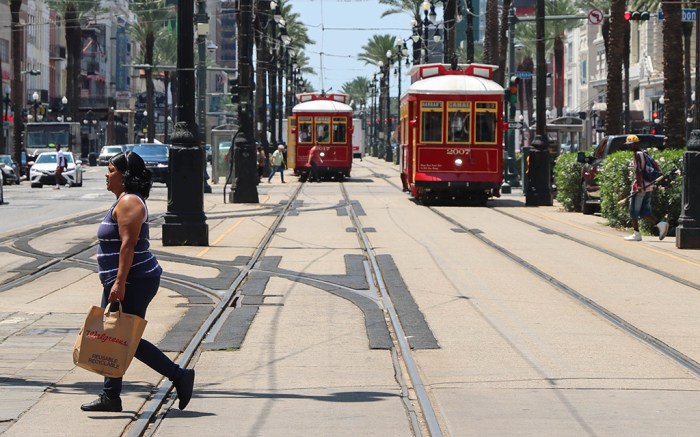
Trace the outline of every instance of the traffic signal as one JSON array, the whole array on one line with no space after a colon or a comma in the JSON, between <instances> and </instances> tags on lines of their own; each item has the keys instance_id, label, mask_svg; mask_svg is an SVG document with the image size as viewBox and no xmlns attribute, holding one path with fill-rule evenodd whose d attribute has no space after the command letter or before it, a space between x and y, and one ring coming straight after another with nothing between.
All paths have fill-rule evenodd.
<instances>
[{"instance_id":1,"label":"traffic signal","mask_svg":"<svg viewBox=\"0 0 700 437\"><path fill-rule=\"evenodd\" d=\"M231 97L231 102L234 103L240 103L240 92L239 81L237 77L235 78L230 78L228 81L229 93Z\"/></svg>"},{"instance_id":2,"label":"traffic signal","mask_svg":"<svg viewBox=\"0 0 700 437\"><path fill-rule=\"evenodd\" d=\"M648 11L625 11L624 16L625 21L647 21L650 19L650 15Z\"/></svg>"},{"instance_id":3,"label":"traffic signal","mask_svg":"<svg viewBox=\"0 0 700 437\"><path fill-rule=\"evenodd\" d=\"M510 102L514 104L517 103L518 97L518 90L520 79L516 76L514 75L510 77L510 83L509 90Z\"/></svg>"}]
</instances>

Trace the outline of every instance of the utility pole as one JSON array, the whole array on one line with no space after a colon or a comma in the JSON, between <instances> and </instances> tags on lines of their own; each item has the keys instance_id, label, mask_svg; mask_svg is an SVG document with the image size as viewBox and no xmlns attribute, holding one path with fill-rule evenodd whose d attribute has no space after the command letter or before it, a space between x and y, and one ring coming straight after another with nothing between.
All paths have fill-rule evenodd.
<instances>
[{"instance_id":1,"label":"utility pole","mask_svg":"<svg viewBox=\"0 0 700 437\"><path fill-rule=\"evenodd\" d=\"M230 194L230 202L235 203L260 203L256 187L257 177L257 165L254 134L254 120L252 99L253 81L252 55L253 49L253 34L252 30L253 14L253 0L240 0L237 20L239 56L238 60L239 72L239 87L240 103L238 111L239 125L239 133L234 138L233 150L234 176L233 188Z\"/></svg>"},{"instance_id":2,"label":"utility pole","mask_svg":"<svg viewBox=\"0 0 700 437\"><path fill-rule=\"evenodd\" d=\"M194 92L195 88L194 71L194 0L178 0L177 71L179 88L176 104L178 120L174 128L169 157L170 182L168 188L168 205L162 230L162 242L164 246L208 246L208 227L203 210L203 175L204 151L200 144L198 128L195 122Z\"/></svg>"}]
</instances>

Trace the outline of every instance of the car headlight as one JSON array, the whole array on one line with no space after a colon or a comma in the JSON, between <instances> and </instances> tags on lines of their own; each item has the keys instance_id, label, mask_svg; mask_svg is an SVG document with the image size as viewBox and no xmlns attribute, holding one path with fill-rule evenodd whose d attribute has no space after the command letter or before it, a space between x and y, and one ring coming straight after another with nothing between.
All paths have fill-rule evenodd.
<instances>
[{"instance_id":1,"label":"car headlight","mask_svg":"<svg viewBox=\"0 0 700 437\"><path fill-rule=\"evenodd\" d=\"M167 164L159 163L157 165L158 168L167 168L168 166Z\"/></svg>"}]
</instances>

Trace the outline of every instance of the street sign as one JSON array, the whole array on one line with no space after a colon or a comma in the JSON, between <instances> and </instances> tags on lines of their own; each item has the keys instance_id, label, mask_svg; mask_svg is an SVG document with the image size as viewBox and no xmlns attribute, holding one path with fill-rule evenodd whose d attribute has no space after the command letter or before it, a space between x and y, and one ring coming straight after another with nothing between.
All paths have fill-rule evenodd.
<instances>
[{"instance_id":1,"label":"street sign","mask_svg":"<svg viewBox=\"0 0 700 437\"><path fill-rule=\"evenodd\" d=\"M519 79L523 80L527 80L532 79L532 72L526 71L515 71L514 73Z\"/></svg>"},{"instance_id":2,"label":"street sign","mask_svg":"<svg viewBox=\"0 0 700 437\"><path fill-rule=\"evenodd\" d=\"M695 22L696 20L696 9L687 9L683 8L681 12L681 16L682 22ZM664 17L662 9L658 9L657 16L658 20L663 20Z\"/></svg>"},{"instance_id":3,"label":"street sign","mask_svg":"<svg viewBox=\"0 0 700 437\"><path fill-rule=\"evenodd\" d=\"M588 19L589 23L593 25L597 25L601 23L603 21L604 15L604 13L599 9L595 8L590 11L588 15Z\"/></svg>"},{"instance_id":4,"label":"street sign","mask_svg":"<svg viewBox=\"0 0 700 437\"><path fill-rule=\"evenodd\" d=\"M510 121L512 122L508 122L508 128L511 129L522 129L523 127L523 123L519 121Z\"/></svg>"}]
</instances>

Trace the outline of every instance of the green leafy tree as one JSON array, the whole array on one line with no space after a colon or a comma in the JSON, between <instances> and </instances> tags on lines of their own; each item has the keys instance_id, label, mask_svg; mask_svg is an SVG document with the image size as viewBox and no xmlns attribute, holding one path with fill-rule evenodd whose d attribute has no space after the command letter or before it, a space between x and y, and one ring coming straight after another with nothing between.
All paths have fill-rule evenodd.
<instances>
[{"instance_id":1,"label":"green leafy tree","mask_svg":"<svg viewBox=\"0 0 700 437\"><path fill-rule=\"evenodd\" d=\"M131 10L138 16L138 21L128 29L133 40L140 43L141 52L143 56L142 63L151 66L155 65L154 49L156 38L160 38L166 31L166 21L170 18L174 16L174 10L170 7L166 6L164 0L141 0L130 2ZM147 107L147 134L148 142L153 142L155 131L154 90L153 75L153 68L145 68Z\"/></svg>"},{"instance_id":2,"label":"green leafy tree","mask_svg":"<svg viewBox=\"0 0 700 437\"><path fill-rule=\"evenodd\" d=\"M390 66L387 62L386 55L388 51L395 51L395 38L388 34L386 35L374 35L362 49L363 51L358 55L358 59L368 64L377 65L381 71L380 92L380 115L381 133L383 131L388 142L388 132L384 129L387 126L384 119L389 115L389 86Z\"/></svg>"},{"instance_id":3,"label":"green leafy tree","mask_svg":"<svg viewBox=\"0 0 700 437\"><path fill-rule=\"evenodd\" d=\"M353 79L349 82L344 83L342 86L342 92L349 95L351 101L357 104L363 104L367 101L367 97L369 93L370 81L365 77L358 76Z\"/></svg>"}]
</instances>

